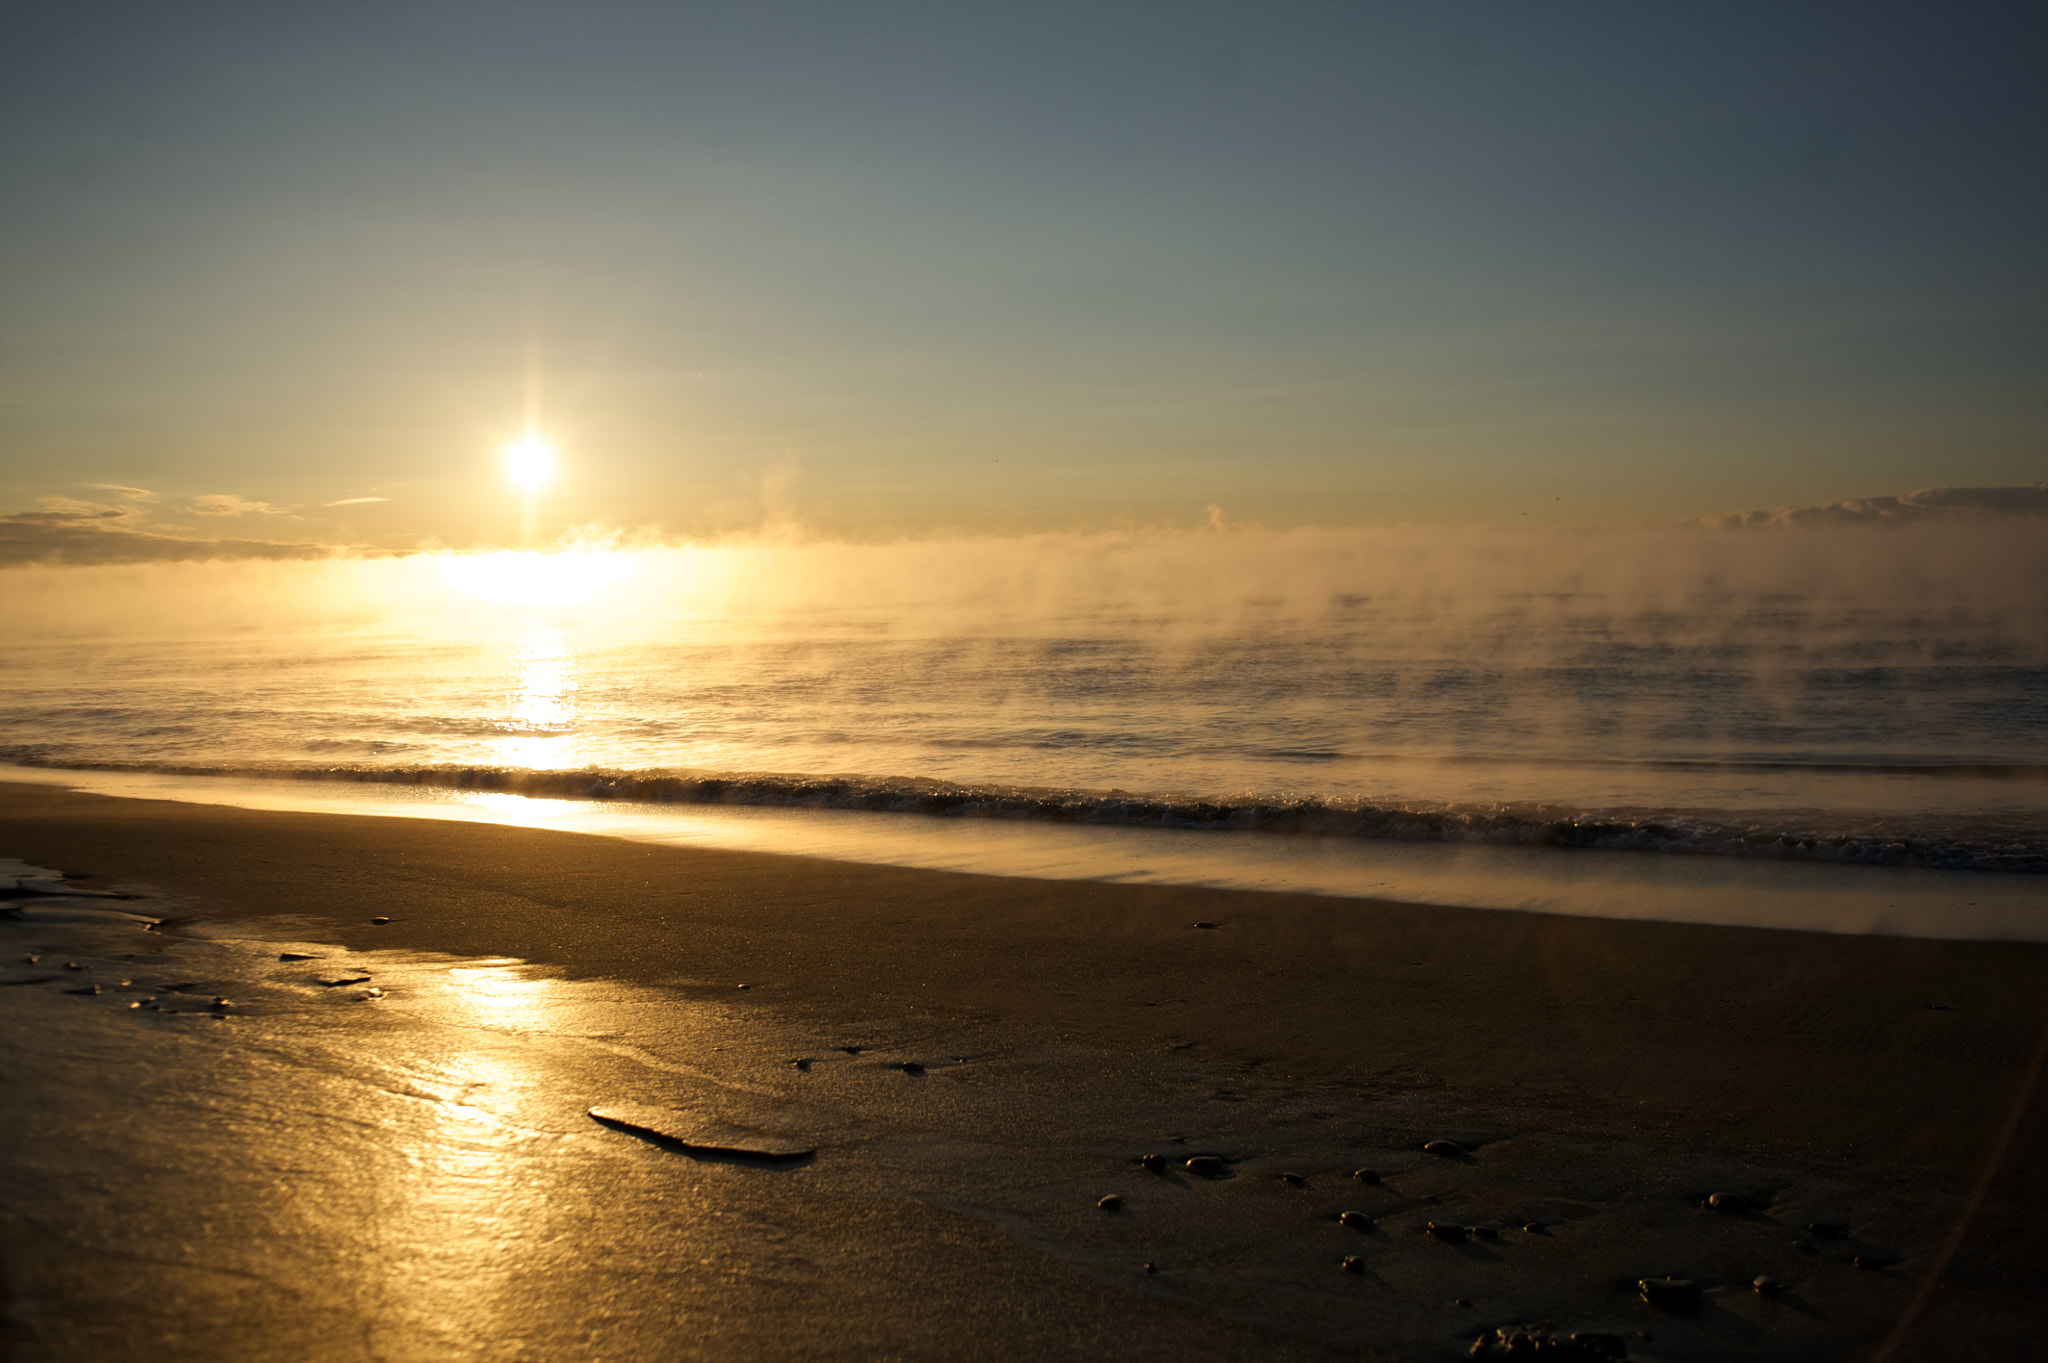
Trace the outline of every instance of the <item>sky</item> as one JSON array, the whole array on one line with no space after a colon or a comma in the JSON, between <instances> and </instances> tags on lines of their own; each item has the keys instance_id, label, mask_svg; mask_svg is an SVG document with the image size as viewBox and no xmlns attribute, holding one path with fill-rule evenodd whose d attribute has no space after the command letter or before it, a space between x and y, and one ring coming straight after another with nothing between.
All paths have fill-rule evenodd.
<instances>
[{"instance_id":1,"label":"sky","mask_svg":"<svg viewBox=\"0 0 2048 1363\"><path fill-rule=\"evenodd\" d=\"M211 3L0 3L0 516L21 544L192 542L462 548L592 524L687 538L783 523L848 538L1069 531L1124 525L1619 525L1828 506L1934 488L2014 488L2048 476L2048 5L1085 3ZM530 424L555 446L560 470L528 510L495 461Z\"/></svg>"}]
</instances>

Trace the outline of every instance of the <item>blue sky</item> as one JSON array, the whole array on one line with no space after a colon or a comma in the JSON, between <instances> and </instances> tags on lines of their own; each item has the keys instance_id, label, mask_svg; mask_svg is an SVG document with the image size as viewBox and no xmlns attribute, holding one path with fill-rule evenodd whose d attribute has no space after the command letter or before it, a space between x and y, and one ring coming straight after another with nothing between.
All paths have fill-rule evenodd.
<instances>
[{"instance_id":1,"label":"blue sky","mask_svg":"<svg viewBox=\"0 0 2048 1363\"><path fill-rule=\"evenodd\" d=\"M704 534L757 522L769 503L824 531L863 536L1201 522L1210 503L1266 525L1640 521L2048 476L2048 5L1110 4L65 4L0 4L0 511L97 507L168 533L388 544L502 538L511 502L492 455L534 412L563 458L542 515Z\"/></svg>"}]
</instances>

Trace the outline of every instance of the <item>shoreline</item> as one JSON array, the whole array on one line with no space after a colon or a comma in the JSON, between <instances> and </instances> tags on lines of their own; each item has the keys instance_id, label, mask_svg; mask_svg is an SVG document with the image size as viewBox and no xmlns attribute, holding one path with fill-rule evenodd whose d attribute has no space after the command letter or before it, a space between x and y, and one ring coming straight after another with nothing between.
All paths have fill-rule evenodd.
<instances>
[{"instance_id":1,"label":"shoreline","mask_svg":"<svg viewBox=\"0 0 2048 1363\"><path fill-rule=\"evenodd\" d=\"M0 784L0 854L68 872L83 886L148 885L161 914L193 936L334 944L356 960L493 960L569 989L622 989L822 1052L833 1036L915 1037L918 1054L990 1055L1033 1075L1037 1105L1005 1110L1025 1124L1074 1078L1079 1125L1100 1132L1128 1120L1108 1076L1231 1131L1242 1147L1313 1164L1325 1184L1344 1160L1408 1161L1428 1132L1456 1130L1479 1150L1522 1161L1496 1193L1598 1206L1572 1224L1614 1225L1571 1255L1517 1265L1502 1248L1502 1302L1410 1304L1422 1335L1373 1339L1393 1357L1448 1357L1511 1301L1564 1304L1607 1321L1648 1310L1598 1274L1593 1246L1632 1233L1672 1241L1664 1260L1719 1262L1716 1236L1755 1232L1752 1261L1795 1252L1803 1190L1825 1188L1885 1269L1859 1274L1818 1243L1802 1289L1829 1304L1828 1328L1733 1294L1691 1319L1645 1317L1630 1357L1867 1357L1925 1290L1931 1293L1894 1357L1969 1357L1961 1345L2005 1347L2043 1323L2027 1292L2048 1258L2036 1245L2048 1120L2039 1091L2014 1114L2048 1028L2047 947L1501 913L1274 892L994 877L643 843L526 828L177 804ZM1088 1275L1052 1213L1030 1209L977 1220L1001 1233L972 1253L1034 1264L1026 1309L1081 1319L1142 1297L1163 1333L1199 1341L1207 1308ZM1335 1348L1245 1307L1227 1315L1235 1342L1211 1357ZM971 1203L944 1159L905 1186L875 1174L866 1205ZM1750 1225L1712 1218L1684 1200L1718 1169L1765 1206ZM1384 1289L1405 1302L1445 1267L1397 1238ZM1579 1165L1597 1149L1659 1191L1640 1207ZM876 1351L943 1357L937 1342L909 1343L886 1320L862 1316L850 1329ZM720 1092L768 1082L692 1051L687 1062ZM786 1073L777 1073L784 1110L824 1112ZM902 1271L929 1272L936 1242L911 1239ZM21 1008L58 1006L46 989L0 991ZM818 1163L817 1176L860 1163L859 1143ZM1194 1261L1208 1242L1191 1225L1173 1242ZM794 1356L800 1330L754 1340ZM1085 1161L1086 1140L1046 1162ZM952 1119L919 1115L934 1141ZM1331 1288L1323 1267L1294 1290Z\"/></svg>"},{"instance_id":2,"label":"shoreline","mask_svg":"<svg viewBox=\"0 0 2048 1363\"><path fill-rule=\"evenodd\" d=\"M690 805L541 797L434 787L0 767L0 784L35 785L117 797L280 811L429 819L547 829L670 846L793 855L834 862L1040 880L1192 886L1515 912L1939 939L2048 942L2048 878L2030 874L1640 851L1366 839L1244 831L1193 830L831 809Z\"/></svg>"}]
</instances>

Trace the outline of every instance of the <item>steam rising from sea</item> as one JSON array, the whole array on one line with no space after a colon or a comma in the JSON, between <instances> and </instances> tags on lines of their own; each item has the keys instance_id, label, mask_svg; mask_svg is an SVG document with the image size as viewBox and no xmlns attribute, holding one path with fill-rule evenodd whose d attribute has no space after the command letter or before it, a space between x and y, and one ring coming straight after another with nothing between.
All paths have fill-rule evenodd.
<instances>
[{"instance_id":1,"label":"steam rising from sea","mask_svg":"<svg viewBox=\"0 0 2048 1363\"><path fill-rule=\"evenodd\" d=\"M781 536L684 545L587 536L546 553L9 568L0 618L15 644L0 667L0 755L38 763L284 773L642 800L786 804L1371 837L1496 841L2019 870L2048 869L2048 546L2035 523L1991 520L1884 528L1513 533L1494 531L1155 531L854 544Z\"/></svg>"}]
</instances>

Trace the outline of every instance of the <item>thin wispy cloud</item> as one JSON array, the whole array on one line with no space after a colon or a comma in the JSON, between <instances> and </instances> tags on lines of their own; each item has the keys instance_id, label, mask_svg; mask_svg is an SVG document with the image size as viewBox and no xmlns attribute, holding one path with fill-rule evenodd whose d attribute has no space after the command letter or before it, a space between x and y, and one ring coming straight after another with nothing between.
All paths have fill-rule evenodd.
<instances>
[{"instance_id":1,"label":"thin wispy cloud","mask_svg":"<svg viewBox=\"0 0 2048 1363\"><path fill-rule=\"evenodd\" d=\"M209 494L193 498L186 508L193 513L205 516L226 517L248 515L292 516L288 510L265 502L247 499L233 494Z\"/></svg>"},{"instance_id":2,"label":"thin wispy cloud","mask_svg":"<svg viewBox=\"0 0 2048 1363\"><path fill-rule=\"evenodd\" d=\"M322 504L323 507L333 507L382 502L390 500L380 496L365 496L340 499Z\"/></svg>"}]
</instances>

